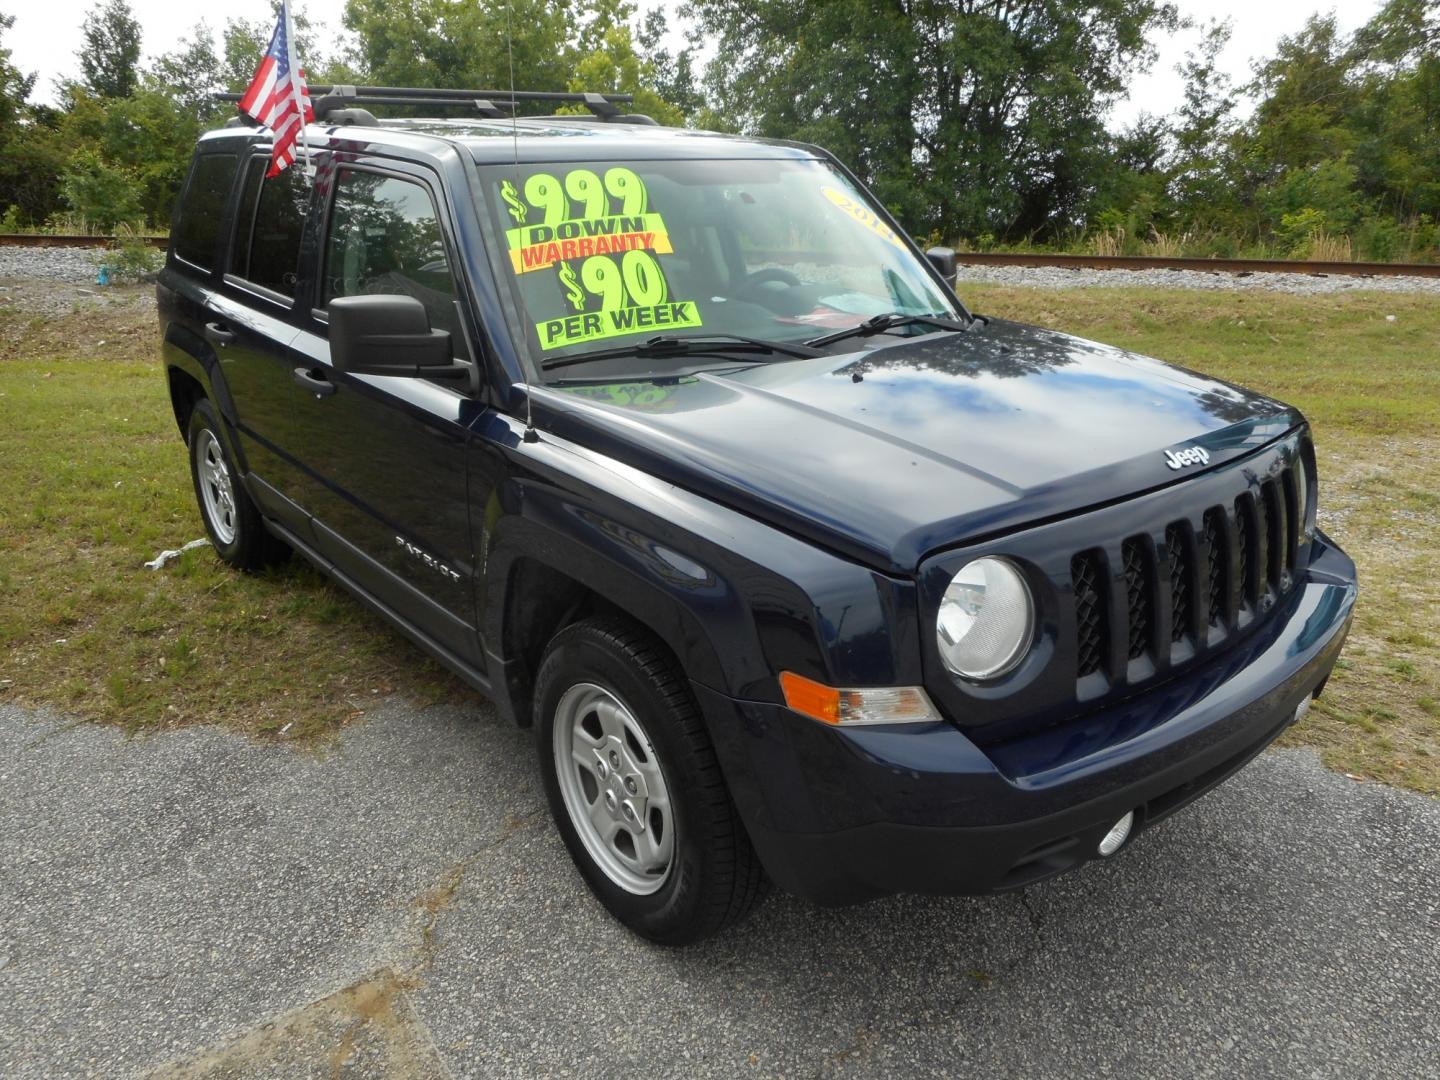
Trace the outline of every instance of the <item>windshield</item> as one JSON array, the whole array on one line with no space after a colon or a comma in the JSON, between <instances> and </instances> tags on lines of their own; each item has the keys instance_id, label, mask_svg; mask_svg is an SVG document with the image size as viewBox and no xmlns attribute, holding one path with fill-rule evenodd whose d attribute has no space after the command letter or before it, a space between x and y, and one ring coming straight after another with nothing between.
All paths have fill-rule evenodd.
<instances>
[{"instance_id":1,"label":"windshield","mask_svg":"<svg viewBox=\"0 0 1440 1080\"><path fill-rule=\"evenodd\" d=\"M732 334L778 342L799 342L888 313L965 317L955 301L844 175L822 161L769 159L578 163L487 167L481 170L483 195L492 219L504 237L509 275L532 354L541 363L640 343L658 335L710 339ZM627 371L665 372L675 360L649 357L626 364Z\"/></svg>"}]
</instances>

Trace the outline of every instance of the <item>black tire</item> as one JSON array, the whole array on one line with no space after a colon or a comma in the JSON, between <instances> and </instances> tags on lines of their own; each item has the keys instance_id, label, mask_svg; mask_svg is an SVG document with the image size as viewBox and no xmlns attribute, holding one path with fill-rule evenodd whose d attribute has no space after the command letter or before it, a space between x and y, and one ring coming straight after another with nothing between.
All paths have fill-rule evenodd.
<instances>
[{"instance_id":1,"label":"black tire","mask_svg":"<svg viewBox=\"0 0 1440 1080\"><path fill-rule=\"evenodd\" d=\"M713 747L683 673L653 637L625 619L603 615L564 627L548 645L536 682L534 723L542 775L553 818L564 842L590 889L611 914L642 937L662 945L686 945L714 934L744 917L762 895L766 880L727 790ZM642 723L663 776L673 813L673 851L663 883L649 895L639 895L617 883L587 850L568 809L557 772L554 744L557 708L568 691L583 684L597 686L613 695Z\"/></svg>"},{"instance_id":2,"label":"black tire","mask_svg":"<svg viewBox=\"0 0 1440 1080\"><path fill-rule=\"evenodd\" d=\"M209 400L201 399L193 408L189 419L187 435L192 482L205 531L217 553L226 562L242 571L254 571L282 562L290 553L290 548L266 529L260 513L245 491L221 433L220 422ZM208 474L217 461L224 469L228 486L222 499Z\"/></svg>"}]
</instances>

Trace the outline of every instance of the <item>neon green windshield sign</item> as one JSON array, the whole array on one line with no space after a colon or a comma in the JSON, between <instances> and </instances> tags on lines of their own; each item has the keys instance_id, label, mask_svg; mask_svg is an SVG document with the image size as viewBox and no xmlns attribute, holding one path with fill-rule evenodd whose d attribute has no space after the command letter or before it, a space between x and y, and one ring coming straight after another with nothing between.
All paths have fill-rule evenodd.
<instances>
[{"instance_id":1,"label":"neon green windshield sign","mask_svg":"<svg viewBox=\"0 0 1440 1080\"><path fill-rule=\"evenodd\" d=\"M590 169L574 169L561 178L543 172L531 176L524 183L523 193L508 179L499 185L500 197L515 225L505 233L512 269L517 276L549 271L569 308L566 314L534 323L541 350L549 351L598 340L702 326L695 300L671 298L664 273L655 255L673 253L663 216L649 211L647 187L634 171L618 166L601 175Z\"/></svg>"}]
</instances>

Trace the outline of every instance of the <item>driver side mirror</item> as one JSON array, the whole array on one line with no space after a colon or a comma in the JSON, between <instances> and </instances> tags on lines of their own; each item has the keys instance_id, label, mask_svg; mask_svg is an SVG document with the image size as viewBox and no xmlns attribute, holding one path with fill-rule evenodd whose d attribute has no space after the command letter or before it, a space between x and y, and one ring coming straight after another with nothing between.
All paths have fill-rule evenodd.
<instances>
[{"instance_id":1,"label":"driver side mirror","mask_svg":"<svg viewBox=\"0 0 1440 1080\"><path fill-rule=\"evenodd\" d=\"M925 252L926 257L931 264L939 273L948 285L953 289L956 285L958 269L957 255L953 248L945 247L932 247Z\"/></svg>"},{"instance_id":2,"label":"driver side mirror","mask_svg":"<svg viewBox=\"0 0 1440 1080\"><path fill-rule=\"evenodd\" d=\"M337 371L356 374L437 378L463 378L469 374L470 365L453 363L451 338L448 332L431 329L427 311L419 300L407 295L356 295L334 298L328 305L331 363Z\"/></svg>"}]
</instances>

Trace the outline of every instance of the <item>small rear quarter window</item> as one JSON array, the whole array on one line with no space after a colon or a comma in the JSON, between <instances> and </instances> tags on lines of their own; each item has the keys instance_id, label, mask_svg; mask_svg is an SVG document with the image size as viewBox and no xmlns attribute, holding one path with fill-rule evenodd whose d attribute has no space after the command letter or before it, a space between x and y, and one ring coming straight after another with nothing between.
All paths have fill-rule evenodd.
<instances>
[{"instance_id":1,"label":"small rear quarter window","mask_svg":"<svg viewBox=\"0 0 1440 1080\"><path fill-rule=\"evenodd\" d=\"M211 270L217 266L222 224L237 165L236 158L232 153L212 153L197 155L178 212L173 232L173 250L178 257L202 269Z\"/></svg>"},{"instance_id":2,"label":"small rear quarter window","mask_svg":"<svg viewBox=\"0 0 1440 1080\"><path fill-rule=\"evenodd\" d=\"M231 257L230 272L256 285L290 298L294 298L301 241L310 201L310 185L302 169L295 166L270 179L263 176L270 163L268 158L252 158L247 174Z\"/></svg>"}]
</instances>

